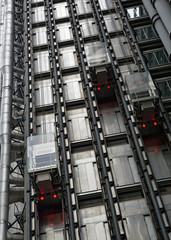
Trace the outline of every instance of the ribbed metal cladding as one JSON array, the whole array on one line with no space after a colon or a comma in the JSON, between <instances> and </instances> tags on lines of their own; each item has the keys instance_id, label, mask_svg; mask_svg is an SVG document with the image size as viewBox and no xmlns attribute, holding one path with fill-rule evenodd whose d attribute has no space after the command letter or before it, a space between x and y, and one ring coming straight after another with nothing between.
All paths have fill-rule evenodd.
<instances>
[{"instance_id":1,"label":"ribbed metal cladding","mask_svg":"<svg viewBox=\"0 0 171 240\"><path fill-rule=\"evenodd\" d=\"M9 200L9 171L11 155L11 123L12 105L12 101L13 67L12 69L13 63L13 39L14 33L13 35L14 25L14 0L6 0L4 3L4 49L3 53L2 76L2 91L1 114L1 166L0 185L1 183L0 192L0 235L1 239L6 240L7 238L8 214L9 205L8 207Z\"/></svg>"}]
</instances>

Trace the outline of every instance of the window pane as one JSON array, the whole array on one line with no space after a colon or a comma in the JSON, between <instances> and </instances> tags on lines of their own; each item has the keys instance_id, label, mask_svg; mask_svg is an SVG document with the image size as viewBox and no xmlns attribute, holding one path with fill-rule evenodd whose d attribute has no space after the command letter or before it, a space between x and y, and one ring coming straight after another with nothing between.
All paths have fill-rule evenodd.
<instances>
[{"instance_id":1,"label":"window pane","mask_svg":"<svg viewBox=\"0 0 171 240\"><path fill-rule=\"evenodd\" d=\"M136 36L139 42L140 41L150 39L158 37L157 36L157 35L154 30L150 25L149 27L136 29L135 32L136 32Z\"/></svg>"},{"instance_id":2,"label":"window pane","mask_svg":"<svg viewBox=\"0 0 171 240\"><path fill-rule=\"evenodd\" d=\"M149 67L157 66L158 64L154 56L154 55L153 51L152 53L149 53L145 55L148 62Z\"/></svg>"},{"instance_id":3,"label":"window pane","mask_svg":"<svg viewBox=\"0 0 171 240\"><path fill-rule=\"evenodd\" d=\"M157 35L152 27L151 26L149 27L144 28L144 30L148 39L154 38L158 36Z\"/></svg>"},{"instance_id":4,"label":"window pane","mask_svg":"<svg viewBox=\"0 0 171 240\"><path fill-rule=\"evenodd\" d=\"M165 52L163 51L158 51L160 52L155 52L156 57L159 63L159 64L163 65L161 64L165 64L169 63L169 61L167 57L166 56Z\"/></svg>"},{"instance_id":5,"label":"window pane","mask_svg":"<svg viewBox=\"0 0 171 240\"><path fill-rule=\"evenodd\" d=\"M171 79L170 81L166 81L164 82L158 83L158 86L161 91L162 97L165 98L171 97L171 88L170 90L171 84Z\"/></svg>"},{"instance_id":6,"label":"window pane","mask_svg":"<svg viewBox=\"0 0 171 240\"><path fill-rule=\"evenodd\" d=\"M138 6L133 8L128 8L127 10L127 14L128 18L135 18L142 17L147 15L147 13L144 7L142 6Z\"/></svg>"},{"instance_id":7,"label":"window pane","mask_svg":"<svg viewBox=\"0 0 171 240\"><path fill-rule=\"evenodd\" d=\"M154 52L146 54L145 55L148 62L149 67L155 67L153 66L163 65L169 63L169 60L164 50L156 52Z\"/></svg>"}]
</instances>

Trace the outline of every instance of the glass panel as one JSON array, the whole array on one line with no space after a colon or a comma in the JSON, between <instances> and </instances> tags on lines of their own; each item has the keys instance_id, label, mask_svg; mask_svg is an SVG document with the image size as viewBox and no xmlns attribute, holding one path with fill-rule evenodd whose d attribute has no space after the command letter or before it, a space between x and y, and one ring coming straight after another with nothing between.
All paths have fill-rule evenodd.
<instances>
[{"instance_id":1,"label":"glass panel","mask_svg":"<svg viewBox=\"0 0 171 240\"><path fill-rule=\"evenodd\" d=\"M147 16L147 13L144 7L142 6L138 6L133 8L128 8L127 10L127 14L128 18L136 18L140 17Z\"/></svg>"},{"instance_id":2,"label":"glass panel","mask_svg":"<svg viewBox=\"0 0 171 240\"><path fill-rule=\"evenodd\" d=\"M155 86L154 85L151 78L149 73L147 72L140 72L142 73L137 73L131 74L126 76L125 80L127 85L128 90L128 94L130 95L132 99L136 99L139 98L139 99L143 98L143 99L147 97L149 99L150 96L156 96Z\"/></svg>"},{"instance_id":3,"label":"glass panel","mask_svg":"<svg viewBox=\"0 0 171 240\"><path fill-rule=\"evenodd\" d=\"M136 36L139 42L140 41L150 39L158 37L157 36L157 35L152 27L151 26L149 27L137 29L135 30L136 34Z\"/></svg>"},{"instance_id":4,"label":"glass panel","mask_svg":"<svg viewBox=\"0 0 171 240\"><path fill-rule=\"evenodd\" d=\"M164 51L158 51L160 52L155 52L156 57L160 65L161 63L161 65L169 63L169 61Z\"/></svg>"},{"instance_id":5,"label":"glass panel","mask_svg":"<svg viewBox=\"0 0 171 240\"><path fill-rule=\"evenodd\" d=\"M169 81L167 81L158 83L158 86L161 92L162 97L165 98L171 97L171 80Z\"/></svg>"},{"instance_id":6,"label":"glass panel","mask_svg":"<svg viewBox=\"0 0 171 240\"><path fill-rule=\"evenodd\" d=\"M155 67L153 66L163 65L169 63L169 60L164 50L156 52L154 52L146 54L145 55L148 62L149 67Z\"/></svg>"},{"instance_id":7,"label":"glass panel","mask_svg":"<svg viewBox=\"0 0 171 240\"><path fill-rule=\"evenodd\" d=\"M37 172L48 169L55 168L59 165L59 158L57 154L57 147L55 139L55 135L53 133L50 133L46 134L28 137L27 140L28 151L27 152L27 162L28 172Z\"/></svg>"},{"instance_id":8,"label":"glass panel","mask_svg":"<svg viewBox=\"0 0 171 240\"><path fill-rule=\"evenodd\" d=\"M109 63L109 58L106 46L105 45L103 42L98 42L94 43L91 43L91 46L90 44L86 46L85 47L85 51L87 59L88 65L91 66L103 65Z\"/></svg>"}]
</instances>

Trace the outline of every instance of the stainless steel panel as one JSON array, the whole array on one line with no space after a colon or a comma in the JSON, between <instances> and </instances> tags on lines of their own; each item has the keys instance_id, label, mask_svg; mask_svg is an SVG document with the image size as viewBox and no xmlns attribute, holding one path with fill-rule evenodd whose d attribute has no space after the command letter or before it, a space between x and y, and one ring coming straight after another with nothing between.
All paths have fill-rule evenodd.
<instances>
[{"instance_id":1,"label":"stainless steel panel","mask_svg":"<svg viewBox=\"0 0 171 240\"><path fill-rule=\"evenodd\" d=\"M86 19L84 20L80 20L80 24L82 35L83 37L87 37L91 36L98 35L98 31L97 26L94 19Z\"/></svg>"},{"instance_id":2,"label":"stainless steel panel","mask_svg":"<svg viewBox=\"0 0 171 240\"><path fill-rule=\"evenodd\" d=\"M59 229L61 230L57 230L53 232L47 232L47 240L49 239L52 240L59 240L57 239L64 240L65 238L65 230L63 229Z\"/></svg>"},{"instance_id":3,"label":"stainless steel panel","mask_svg":"<svg viewBox=\"0 0 171 240\"><path fill-rule=\"evenodd\" d=\"M31 3L38 3L42 2L42 0L31 0Z\"/></svg>"},{"instance_id":4,"label":"stainless steel panel","mask_svg":"<svg viewBox=\"0 0 171 240\"><path fill-rule=\"evenodd\" d=\"M154 174L157 179L161 179L171 177L171 165L170 161L171 157L171 153L167 150L163 150L164 146L153 146L155 147L147 148L147 154L149 158Z\"/></svg>"},{"instance_id":5,"label":"stainless steel panel","mask_svg":"<svg viewBox=\"0 0 171 240\"><path fill-rule=\"evenodd\" d=\"M91 3L89 1L85 0L77 0L75 1L77 13L79 14L83 14L92 12Z\"/></svg>"},{"instance_id":6,"label":"stainless steel panel","mask_svg":"<svg viewBox=\"0 0 171 240\"><path fill-rule=\"evenodd\" d=\"M73 39L72 31L71 26L71 24L70 23L66 23L64 24L60 24L56 25L56 32L57 40L60 41L64 41L68 40Z\"/></svg>"},{"instance_id":7,"label":"stainless steel panel","mask_svg":"<svg viewBox=\"0 0 171 240\"><path fill-rule=\"evenodd\" d=\"M118 157L120 158L115 158L111 160L112 173L113 173L114 178L116 186L120 186L124 185L133 184L139 182L140 180L138 176L138 172L133 158L132 156L131 161L132 165L130 164L129 159L128 157ZM133 164L133 169L132 167Z\"/></svg>"},{"instance_id":8,"label":"stainless steel panel","mask_svg":"<svg viewBox=\"0 0 171 240\"><path fill-rule=\"evenodd\" d=\"M130 239L135 240L140 239L142 240L147 239L145 240L150 240L149 236L147 232L143 216L130 216L132 217L128 217L127 220L129 232L129 235Z\"/></svg>"},{"instance_id":9,"label":"stainless steel panel","mask_svg":"<svg viewBox=\"0 0 171 240\"><path fill-rule=\"evenodd\" d=\"M101 10L111 9L114 8L114 5L112 0L104 0L106 1L102 0L99 0L99 5L100 3Z\"/></svg>"},{"instance_id":10,"label":"stainless steel panel","mask_svg":"<svg viewBox=\"0 0 171 240\"><path fill-rule=\"evenodd\" d=\"M32 8L32 23L37 23L46 21L45 20L45 13L44 6L39 6L41 7Z\"/></svg>"},{"instance_id":11,"label":"stainless steel panel","mask_svg":"<svg viewBox=\"0 0 171 240\"><path fill-rule=\"evenodd\" d=\"M64 85L65 95L66 100L74 100L78 99L83 98L83 90L81 80L79 74L77 75L64 77L63 80Z\"/></svg>"},{"instance_id":12,"label":"stainless steel panel","mask_svg":"<svg viewBox=\"0 0 171 240\"><path fill-rule=\"evenodd\" d=\"M109 147L108 148L109 157L112 158L124 156L131 156L133 155L131 150L129 144L125 143L119 143L121 144L111 146Z\"/></svg>"},{"instance_id":13,"label":"stainless steel panel","mask_svg":"<svg viewBox=\"0 0 171 240\"><path fill-rule=\"evenodd\" d=\"M164 194L163 196L162 194L162 199L166 209L169 219L169 220L171 224L171 194Z\"/></svg>"},{"instance_id":14,"label":"stainless steel panel","mask_svg":"<svg viewBox=\"0 0 171 240\"><path fill-rule=\"evenodd\" d=\"M52 84L50 79L48 80L44 80L35 82L35 88L36 102L36 106L40 106L49 105L53 104L53 99L52 88Z\"/></svg>"},{"instance_id":15,"label":"stainless steel panel","mask_svg":"<svg viewBox=\"0 0 171 240\"><path fill-rule=\"evenodd\" d=\"M100 180L99 178L97 166L95 158L86 158L84 159L80 159L76 161L74 161L73 169L74 173L76 191L77 193L90 191L94 191L100 189Z\"/></svg>"},{"instance_id":16,"label":"stainless steel panel","mask_svg":"<svg viewBox=\"0 0 171 240\"><path fill-rule=\"evenodd\" d=\"M115 38L111 39L111 40L114 50L115 53L117 58L121 58L131 56L131 52L129 44L127 41L128 40L124 37L117 37L119 38Z\"/></svg>"},{"instance_id":17,"label":"stainless steel panel","mask_svg":"<svg viewBox=\"0 0 171 240\"><path fill-rule=\"evenodd\" d=\"M157 236L153 225L152 220L150 216L145 217L143 216L132 216L127 218L126 217L126 222L125 226L127 230L127 236L129 240L138 240L136 239L142 240L146 239L149 240L154 239L156 240L157 238Z\"/></svg>"},{"instance_id":18,"label":"stainless steel panel","mask_svg":"<svg viewBox=\"0 0 171 240\"><path fill-rule=\"evenodd\" d=\"M108 102L110 103L100 104L99 103L99 108L101 116L103 129L104 129L105 134L111 134L123 132L125 131L125 127L124 124L123 119L117 106L112 102Z\"/></svg>"},{"instance_id":19,"label":"stainless steel panel","mask_svg":"<svg viewBox=\"0 0 171 240\"><path fill-rule=\"evenodd\" d=\"M39 115L36 117L37 133L39 135L47 133L55 132L55 117L53 113L51 113L47 114L49 113L45 114Z\"/></svg>"},{"instance_id":20,"label":"stainless steel panel","mask_svg":"<svg viewBox=\"0 0 171 240\"><path fill-rule=\"evenodd\" d=\"M118 18L116 14L111 14L109 15L105 15L104 18L105 22L108 32L113 32L117 31L122 30L121 25Z\"/></svg>"},{"instance_id":21,"label":"stainless steel panel","mask_svg":"<svg viewBox=\"0 0 171 240\"><path fill-rule=\"evenodd\" d=\"M106 217L105 207L103 205L100 205L96 206L90 206L83 208L80 209L80 214L81 224L83 225L90 224L92 223L103 222L107 220Z\"/></svg>"},{"instance_id":22,"label":"stainless steel panel","mask_svg":"<svg viewBox=\"0 0 171 240\"><path fill-rule=\"evenodd\" d=\"M74 67L78 65L77 58L76 54L75 49L74 47L68 47L60 49L60 57L61 67L63 68Z\"/></svg>"},{"instance_id":23,"label":"stainless steel panel","mask_svg":"<svg viewBox=\"0 0 171 240\"><path fill-rule=\"evenodd\" d=\"M123 218L132 216L137 215L145 215L149 214L149 210L146 204L146 202L144 198L140 198L142 199L137 199L133 200L133 199L131 200L120 202L120 205Z\"/></svg>"},{"instance_id":24,"label":"stainless steel panel","mask_svg":"<svg viewBox=\"0 0 171 240\"><path fill-rule=\"evenodd\" d=\"M47 45L47 32L46 27L43 27L39 28L34 28L33 31L33 44L34 48L36 46L44 45Z\"/></svg>"},{"instance_id":25,"label":"stainless steel panel","mask_svg":"<svg viewBox=\"0 0 171 240\"><path fill-rule=\"evenodd\" d=\"M40 52L34 53L34 73L36 74L45 72L49 72L50 70L49 56L48 51L42 51L44 52Z\"/></svg>"},{"instance_id":26,"label":"stainless steel panel","mask_svg":"<svg viewBox=\"0 0 171 240\"><path fill-rule=\"evenodd\" d=\"M79 164L79 162L80 160L85 161L83 160L87 161L87 159L91 159L95 158L95 155L94 150L93 150L87 149L89 150L84 150L72 153L72 159L73 165L75 165Z\"/></svg>"},{"instance_id":27,"label":"stainless steel panel","mask_svg":"<svg viewBox=\"0 0 171 240\"><path fill-rule=\"evenodd\" d=\"M79 117L71 119L68 122L69 127L70 139L72 141L83 140L91 137L89 122L87 117Z\"/></svg>"},{"instance_id":28,"label":"stainless steel panel","mask_svg":"<svg viewBox=\"0 0 171 240\"><path fill-rule=\"evenodd\" d=\"M81 228L81 234L82 240L108 240L112 239L110 237L108 225L106 222L101 222L93 224L88 224L85 226Z\"/></svg>"},{"instance_id":29,"label":"stainless steel panel","mask_svg":"<svg viewBox=\"0 0 171 240\"><path fill-rule=\"evenodd\" d=\"M151 216L146 216L144 217L145 221L145 222L147 226L148 231L150 238L150 240L156 240L157 238L157 236L154 226Z\"/></svg>"},{"instance_id":30,"label":"stainless steel panel","mask_svg":"<svg viewBox=\"0 0 171 240\"><path fill-rule=\"evenodd\" d=\"M68 8L67 7L67 3L65 2L61 3L54 4L54 8L52 9L54 9L53 14L54 12L54 17L55 19L64 18L69 16Z\"/></svg>"}]
</instances>

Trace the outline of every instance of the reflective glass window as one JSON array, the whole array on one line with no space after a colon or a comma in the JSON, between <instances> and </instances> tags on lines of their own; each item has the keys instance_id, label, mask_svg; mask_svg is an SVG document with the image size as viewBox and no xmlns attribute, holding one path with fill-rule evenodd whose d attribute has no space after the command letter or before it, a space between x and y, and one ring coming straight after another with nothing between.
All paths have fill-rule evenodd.
<instances>
[{"instance_id":1,"label":"reflective glass window","mask_svg":"<svg viewBox=\"0 0 171 240\"><path fill-rule=\"evenodd\" d=\"M160 65L168 64L169 62L168 56L167 55L165 51L163 50L160 51L152 52L145 54L146 60L147 58L148 66L150 67L154 67Z\"/></svg>"},{"instance_id":2,"label":"reflective glass window","mask_svg":"<svg viewBox=\"0 0 171 240\"><path fill-rule=\"evenodd\" d=\"M145 40L152 39L157 37L157 34L154 29L150 26L149 27L141 28L135 30L137 39L139 41Z\"/></svg>"},{"instance_id":3,"label":"reflective glass window","mask_svg":"<svg viewBox=\"0 0 171 240\"><path fill-rule=\"evenodd\" d=\"M147 16L147 13L144 7L145 6L135 6L137 7L129 8L127 10L127 14L128 18L132 19L133 18L137 18L145 16Z\"/></svg>"},{"instance_id":4,"label":"reflective glass window","mask_svg":"<svg viewBox=\"0 0 171 240\"><path fill-rule=\"evenodd\" d=\"M164 98L168 98L171 97L171 80L169 80L167 81L161 82L157 84L161 92L161 96Z\"/></svg>"}]
</instances>

